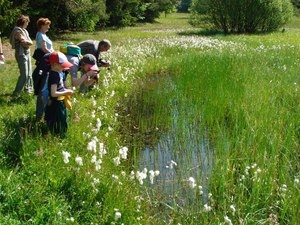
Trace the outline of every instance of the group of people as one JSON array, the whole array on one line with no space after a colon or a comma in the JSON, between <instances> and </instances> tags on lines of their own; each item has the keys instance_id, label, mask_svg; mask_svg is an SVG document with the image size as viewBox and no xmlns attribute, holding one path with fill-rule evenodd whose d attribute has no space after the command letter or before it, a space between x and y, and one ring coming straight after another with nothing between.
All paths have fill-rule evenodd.
<instances>
[{"instance_id":1,"label":"group of people","mask_svg":"<svg viewBox=\"0 0 300 225\"><path fill-rule=\"evenodd\" d=\"M44 118L51 132L58 136L64 136L67 130L67 120L66 99L73 94L76 87L80 87L81 90L87 90L95 84L99 77L99 67L110 67L111 63L101 58L101 53L108 51L111 47L110 41L105 39L100 41L94 40L88 40L81 42L76 45L80 50L80 54L65 54L59 51L55 51L53 43L46 34L50 28L51 22L48 18L40 18L37 20L36 47L32 57L30 53L30 47L33 43L26 29L30 21L28 16L21 15L18 19L15 26L12 31L10 37L10 42L13 49L15 49L15 58L18 64L20 74L15 88L13 94L14 97L18 97L23 90L29 93L33 93L37 95L36 106L36 119L39 121ZM70 74L72 88L68 88L66 82L67 74ZM33 73L31 67L31 57L35 58L35 68ZM0 59L4 58L2 50L0 48ZM44 77L41 79L37 78Z\"/></svg>"}]
</instances>

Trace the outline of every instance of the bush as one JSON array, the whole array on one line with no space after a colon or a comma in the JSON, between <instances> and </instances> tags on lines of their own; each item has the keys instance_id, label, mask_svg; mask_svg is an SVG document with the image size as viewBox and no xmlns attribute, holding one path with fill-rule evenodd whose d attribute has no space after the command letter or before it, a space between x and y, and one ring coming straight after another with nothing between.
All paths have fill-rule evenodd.
<instances>
[{"instance_id":1,"label":"bush","mask_svg":"<svg viewBox=\"0 0 300 225\"><path fill-rule=\"evenodd\" d=\"M197 23L197 18L206 18L206 20L213 24L215 28L221 30L225 33L244 33L267 32L274 31L290 21L293 15L293 4L288 0L218 0L194 0L191 8L192 10L193 25ZM207 17L199 17L199 15L204 15Z\"/></svg>"}]
</instances>

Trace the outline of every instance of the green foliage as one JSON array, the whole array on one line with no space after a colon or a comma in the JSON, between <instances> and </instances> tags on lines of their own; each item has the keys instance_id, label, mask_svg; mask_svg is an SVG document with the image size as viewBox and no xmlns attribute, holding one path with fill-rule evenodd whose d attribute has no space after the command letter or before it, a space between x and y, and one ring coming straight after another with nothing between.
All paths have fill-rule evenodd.
<instances>
[{"instance_id":1,"label":"green foliage","mask_svg":"<svg viewBox=\"0 0 300 225\"><path fill-rule=\"evenodd\" d=\"M192 1L193 0L181 0L178 6L177 5L178 12L189 12Z\"/></svg>"},{"instance_id":2,"label":"green foliage","mask_svg":"<svg viewBox=\"0 0 300 225\"><path fill-rule=\"evenodd\" d=\"M257 0L228 0L224 1L218 0L211 0L207 1L201 0L194 0L192 6L193 20L195 24L198 19L205 19L213 24L215 28L221 30L226 33L245 33L266 32L275 31L291 20L293 13L293 6L289 0L263 0L265 1ZM206 15L206 17L201 17L198 15Z\"/></svg>"},{"instance_id":3,"label":"green foliage","mask_svg":"<svg viewBox=\"0 0 300 225\"><path fill-rule=\"evenodd\" d=\"M23 13L28 14L32 22L29 24L28 29L31 34L36 32L36 20L41 17L48 17L52 22L49 34L53 38L58 32L67 30L86 31L94 31L97 29L109 26L112 27L119 27L132 26L139 22L154 22L159 16L161 12L169 13L174 11L178 3L178 0L154 0L150 1L146 0L113 0L109 1L101 0L55 0L51 1L47 0L39 0L41 1L29 0L24 2L8 0L1 0L0 5L0 15L1 29L4 34L8 35L18 14Z\"/></svg>"},{"instance_id":4,"label":"green foliage","mask_svg":"<svg viewBox=\"0 0 300 225\"><path fill-rule=\"evenodd\" d=\"M13 5L11 1L7 0L0 0L0 25L1 23L0 32L1 32L6 35L7 35L10 33L11 29L6 29L9 27L13 27L15 23L15 18L19 15L21 11L21 7L13 7Z\"/></svg>"},{"instance_id":5,"label":"green foliage","mask_svg":"<svg viewBox=\"0 0 300 225\"><path fill-rule=\"evenodd\" d=\"M68 27L73 28L77 30L88 31L94 31L96 27L97 24L101 24L101 26L105 25L107 20L105 1L97 1L83 0L85 1L75 2L77 3L70 1L66 2L66 6L69 13L69 22Z\"/></svg>"}]
</instances>

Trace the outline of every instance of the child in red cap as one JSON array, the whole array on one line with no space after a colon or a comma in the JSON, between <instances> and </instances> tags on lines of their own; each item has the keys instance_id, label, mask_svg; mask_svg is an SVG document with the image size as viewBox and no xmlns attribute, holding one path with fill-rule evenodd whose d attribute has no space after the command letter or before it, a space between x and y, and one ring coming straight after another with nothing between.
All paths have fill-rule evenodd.
<instances>
[{"instance_id":1,"label":"child in red cap","mask_svg":"<svg viewBox=\"0 0 300 225\"><path fill-rule=\"evenodd\" d=\"M45 109L45 119L50 130L54 135L61 137L65 137L66 132L68 127L67 122L67 111L66 106L64 100L65 96L72 95L74 90L65 88L66 76L64 72L73 66L67 59L63 53L57 51L50 53L49 58L49 62L51 66L51 71L49 72L48 85L49 95L49 99Z\"/></svg>"}]
</instances>

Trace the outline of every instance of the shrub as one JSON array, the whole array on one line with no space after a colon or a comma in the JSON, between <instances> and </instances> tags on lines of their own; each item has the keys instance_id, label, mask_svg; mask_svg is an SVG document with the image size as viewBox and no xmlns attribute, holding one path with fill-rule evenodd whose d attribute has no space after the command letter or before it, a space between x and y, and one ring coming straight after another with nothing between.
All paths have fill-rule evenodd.
<instances>
[{"instance_id":1,"label":"shrub","mask_svg":"<svg viewBox=\"0 0 300 225\"><path fill-rule=\"evenodd\" d=\"M274 31L288 22L292 18L293 12L293 4L288 0L217 0L210 0L206 1L202 0L194 0L191 8L192 10L193 25L200 22L196 20L204 18L212 24L217 29L221 30L225 33L244 33L267 32ZM207 17L200 16L198 15L204 15Z\"/></svg>"}]
</instances>

